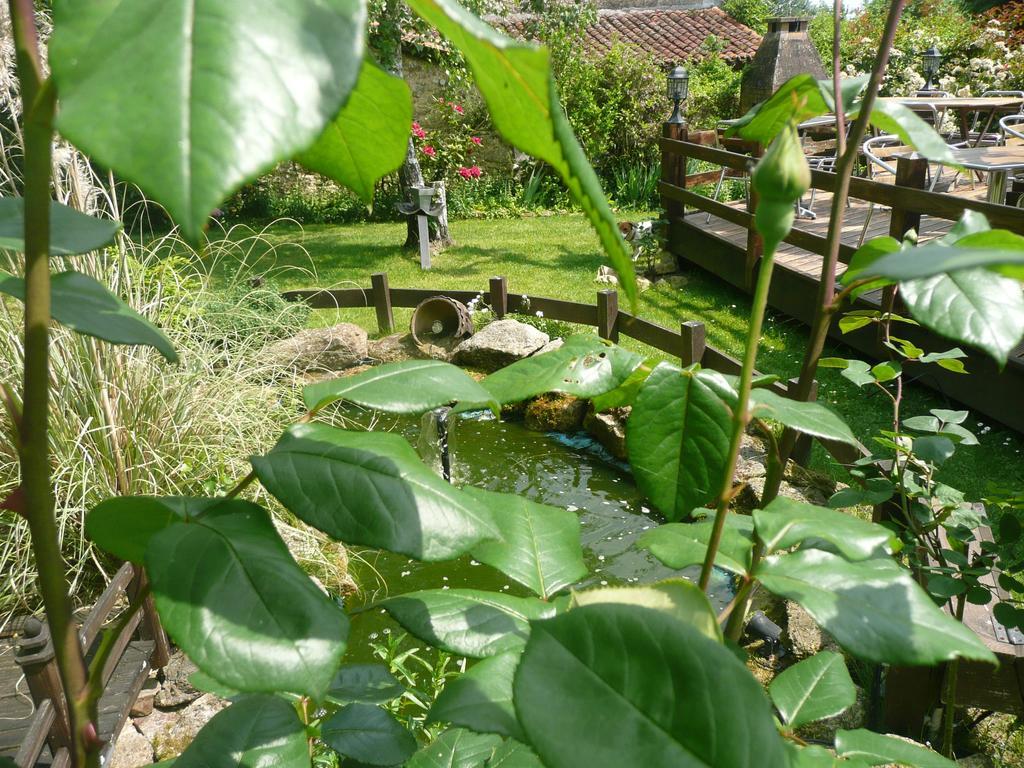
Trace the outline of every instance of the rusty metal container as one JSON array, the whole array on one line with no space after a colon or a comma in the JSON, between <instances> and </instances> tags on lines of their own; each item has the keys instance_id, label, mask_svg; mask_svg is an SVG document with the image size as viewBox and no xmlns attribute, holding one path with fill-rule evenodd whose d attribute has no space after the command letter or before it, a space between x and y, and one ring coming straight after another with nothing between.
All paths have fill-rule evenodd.
<instances>
[{"instance_id":1,"label":"rusty metal container","mask_svg":"<svg viewBox=\"0 0 1024 768\"><path fill-rule=\"evenodd\" d=\"M448 297L438 296L426 299L418 304L412 315L410 327L413 338L419 344L437 344L443 341L463 338L472 334L473 326L470 314L466 306L460 302Z\"/></svg>"}]
</instances>

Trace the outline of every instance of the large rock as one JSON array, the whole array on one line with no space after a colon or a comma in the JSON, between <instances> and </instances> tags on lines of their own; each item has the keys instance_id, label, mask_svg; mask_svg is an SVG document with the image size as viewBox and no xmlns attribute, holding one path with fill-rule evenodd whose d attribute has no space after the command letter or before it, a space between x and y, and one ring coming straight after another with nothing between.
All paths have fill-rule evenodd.
<instances>
[{"instance_id":1,"label":"large rock","mask_svg":"<svg viewBox=\"0 0 1024 768\"><path fill-rule=\"evenodd\" d=\"M531 326L512 319L502 319L490 323L479 332L462 342L456 347L452 355L452 362L458 365L472 367L488 371L494 371L530 355L548 343L549 339L548 335Z\"/></svg>"},{"instance_id":2,"label":"large rock","mask_svg":"<svg viewBox=\"0 0 1024 768\"><path fill-rule=\"evenodd\" d=\"M190 745L204 725L219 712L228 706L228 702L223 700L212 694L205 694L180 712L175 713L175 717L153 735L152 742L155 756L158 761L167 760L177 757Z\"/></svg>"},{"instance_id":3,"label":"large rock","mask_svg":"<svg viewBox=\"0 0 1024 768\"><path fill-rule=\"evenodd\" d=\"M626 438L626 423L631 407L609 409L609 411L600 413L588 412L583 423L584 429L590 434L614 457L623 460L627 459Z\"/></svg>"},{"instance_id":4,"label":"large rock","mask_svg":"<svg viewBox=\"0 0 1024 768\"><path fill-rule=\"evenodd\" d=\"M443 345L425 343L418 345L410 333L394 334L382 338L368 341L367 357L375 364L396 362L411 359L435 359L445 361L449 358L452 349L455 345L451 339L445 339Z\"/></svg>"},{"instance_id":5,"label":"large rock","mask_svg":"<svg viewBox=\"0 0 1024 768\"><path fill-rule=\"evenodd\" d=\"M824 632L805 609L794 601L786 601L785 605L786 613L786 637L788 641L788 645L796 658L801 659L809 657L823 650L839 651L839 648L828 634Z\"/></svg>"},{"instance_id":6,"label":"large rock","mask_svg":"<svg viewBox=\"0 0 1024 768\"><path fill-rule=\"evenodd\" d=\"M265 357L269 363L301 372L318 371L336 372L358 364L366 358L368 353L368 338L365 330L354 324L344 323L325 328L306 329L292 337L272 344L265 350Z\"/></svg>"},{"instance_id":7,"label":"large rock","mask_svg":"<svg viewBox=\"0 0 1024 768\"><path fill-rule=\"evenodd\" d=\"M108 768L139 768L150 765L154 762L154 752L153 747L149 740L137 729L132 721L127 721L122 729L115 742L107 764Z\"/></svg>"},{"instance_id":8,"label":"large rock","mask_svg":"<svg viewBox=\"0 0 1024 768\"><path fill-rule=\"evenodd\" d=\"M194 688L189 681L190 676L198 670L195 664L179 650L174 653L162 671L162 683L155 695L154 703L158 708L165 709L179 707L194 701L202 696L202 692Z\"/></svg>"},{"instance_id":9,"label":"large rock","mask_svg":"<svg viewBox=\"0 0 1024 768\"><path fill-rule=\"evenodd\" d=\"M582 425L587 411L587 401L570 395L555 393L549 393L536 398L527 405L525 412L525 425L529 430L544 432L562 432L569 433L578 431Z\"/></svg>"}]
</instances>

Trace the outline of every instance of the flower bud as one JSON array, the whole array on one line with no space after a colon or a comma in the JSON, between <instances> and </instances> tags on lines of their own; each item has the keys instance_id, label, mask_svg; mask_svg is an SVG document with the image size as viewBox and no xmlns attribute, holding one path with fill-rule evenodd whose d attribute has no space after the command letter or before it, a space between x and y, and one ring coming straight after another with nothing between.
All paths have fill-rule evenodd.
<instances>
[{"instance_id":1,"label":"flower bud","mask_svg":"<svg viewBox=\"0 0 1024 768\"><path fill-rule=\"evenodd\" d=\"M759 197L754 224L764 240L766 252L772 252L789 232L795 217L795 205L810 187L811 177L809 166L802 150L795 125L790 122L776 137L757 165L752 175L752 184Z\"/></svg>"}]
</instances>

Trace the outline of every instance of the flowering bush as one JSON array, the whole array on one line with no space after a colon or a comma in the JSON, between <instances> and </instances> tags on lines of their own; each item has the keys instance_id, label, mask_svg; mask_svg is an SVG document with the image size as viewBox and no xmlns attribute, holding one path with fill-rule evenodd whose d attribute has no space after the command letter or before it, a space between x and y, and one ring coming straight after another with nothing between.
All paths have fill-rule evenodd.
<instances>
[{"instance_id":1,"label":"flowering bush","mask_svg":"<svg viewBox=\"0 0 1024 768\"><path fill-rule=\"evenodd\" d=\"M436 100L437 104L434 127L428 130L419 122L413 122L411 132L419 157L424 176L429 181L442 180L449 182L459 178L466 181L474 181L480 179L484 172L473 159L474 152L484 144L479 135L479 128L471 125L464 108L461 104L441 98Z\"/></svg>"},{"instance_id":2,"label":"flowering bush","mask_svg":"<svg viewBox=\"0 0 1024 768\"><path fill-rule=\"evenodd\" d=\"M931 86L958 95L979 95L988 90L1016 89L1024 86L1024 66L1020 38L1008 40L999 18L970 15L957 0L917 0L908 7L899 27L882 91L883 95L906 95L923 88L926 82L922 74L921 53L932 45L937 46L943 56L937 79ZM861 14L845 21L842 32L841 51L846 75L852 76L868 72L877 50L884 23L886 4L871 0ZM831 12L821 11L812 22L811 34L828 67L831 63L832 49Z\"/></svg>"}]
</instances>

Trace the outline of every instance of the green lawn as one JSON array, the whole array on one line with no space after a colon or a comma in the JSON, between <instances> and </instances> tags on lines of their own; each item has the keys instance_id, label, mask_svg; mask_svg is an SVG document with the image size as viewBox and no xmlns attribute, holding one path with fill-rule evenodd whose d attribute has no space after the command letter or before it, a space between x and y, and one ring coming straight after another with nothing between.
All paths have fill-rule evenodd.
<instances>
[{"instance_id":1,"label":"green lawn","mask_svg":"<svg viewBox=\"0 0 1024 768\"><path fill-rule=\"evenodd\" d=\"M593 282L597 269L603 262L597 240L582 215L559 215L507 220L468 220L451 222L451 231L458 244L433 258L433 269L421 272L416 254L401 250L405 224L371 224L336 226L275 225L266 231L267 245L253 248L248 263L258 271L273 270L275 284L282 288L368 286L371 272L387 272L392 287L437 287L486 291L489 276L506 275L510 291L594 303L596 291L604 286ZM675 329L682 320L702 320L707 326L708 343L737 356L741 351L750 309L748 297L709 275L693 268L686 273L689 282L679 291L662 282L640 296L639 315ZM1014 433L993 424L984 432L990 421L972 416L965 425L978 432L981 446L962 448L941 479L976 496L983 493L988 479L1024 487L1023 440ZM888 399L879 392L864 394L833 371L820 372L820 399L839 410L863 440L889 426ZM788 378L797 374L806 338L805 327L778 313L767 318L758 369ZM902 411L906 417L950 404L928 389L909 386ZM376 334L373 309L317 312L317 323L344 321L357 322ZM816 448L815 467L838 472L822 449ZM409 310L396 310L396 320L402 327L408 324ZM627 339L622 343L650 354L666 357ZM853 356L849 350L827 349L826 355ZM237 269L239 264L221 261L219 270Z\"/></svg>"}]
</instances>

